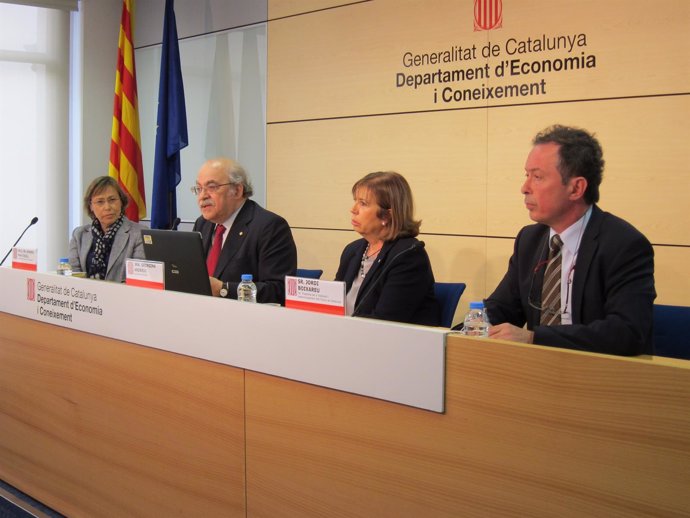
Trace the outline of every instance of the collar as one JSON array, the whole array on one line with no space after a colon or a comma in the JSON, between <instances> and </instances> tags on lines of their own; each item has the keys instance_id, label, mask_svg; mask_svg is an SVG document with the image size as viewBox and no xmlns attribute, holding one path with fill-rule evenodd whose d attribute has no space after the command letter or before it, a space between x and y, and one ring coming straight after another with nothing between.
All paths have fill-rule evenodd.
<instances>
[{"instance_id":1,"label":"collar","mask_svg":"<svg viewBox=\"0 0 690 518\"><path fill-rule=\"evenodd\" d=\"M245 198L240 206L222 223L225 227L224 238L231 228L237 216L246 203L246 199Z\"/></svg>"},{"instance_id":2,"label":"collar","mask_svg":"<svg viewBox=\"0 0 690 518\"><path fill-rule=\"evenodd\" d=\"M563 243L563 248L569 252L572 256L576 256L585 230L590 220L592 212L592 206L590 205L584 215L562 232L559 235ZM549 241L557 233L550 227L549 234Z\"/></svg>"}]
</instances>

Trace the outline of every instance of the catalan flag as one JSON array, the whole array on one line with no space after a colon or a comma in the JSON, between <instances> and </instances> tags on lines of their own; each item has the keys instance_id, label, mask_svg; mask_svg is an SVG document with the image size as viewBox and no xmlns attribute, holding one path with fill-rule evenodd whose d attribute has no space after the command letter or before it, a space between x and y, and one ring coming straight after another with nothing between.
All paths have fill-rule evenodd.
<instances>
[{"instance_id":1,"label":"catalan flag","mask_svg":"<svg viewBox=\"0 0 690 518\"><path fill-rule=\"evenodd\" d=\"M115 85L114 108L111 141L109 175L117 179L119 184L129 196L129 203L126 209L126 217L134 222L146 216L146 207L139 122L137 89L133 39L134 29L134 0L124 0L119 35Z\"/></svg>"}]
</instances>

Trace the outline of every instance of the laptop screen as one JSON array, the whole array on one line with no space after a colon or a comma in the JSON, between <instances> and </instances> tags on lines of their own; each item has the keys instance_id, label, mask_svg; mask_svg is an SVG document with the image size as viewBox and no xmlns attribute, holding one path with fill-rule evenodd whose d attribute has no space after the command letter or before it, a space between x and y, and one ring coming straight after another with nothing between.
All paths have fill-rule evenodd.
<instances>
[{"instance_id":1,"label":"laptop screen","mask_svg":"<svg viewBox=\"0 0 690 518\"><path fill-rule=\"evenodd\" d=\"M194 232L152 229L141 229L146 259L165 263L165 289L170 290L203 295L211 295L211 289L202 242L201 233Z\"/></svg>"}]
</instances>

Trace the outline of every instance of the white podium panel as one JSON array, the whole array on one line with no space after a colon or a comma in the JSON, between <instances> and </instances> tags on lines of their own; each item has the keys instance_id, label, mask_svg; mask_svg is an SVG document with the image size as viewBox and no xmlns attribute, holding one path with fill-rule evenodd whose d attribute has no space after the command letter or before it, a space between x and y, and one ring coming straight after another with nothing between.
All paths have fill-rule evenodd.
<instances>
[{"instance_id":1,"label":"white podium panel","mask_svg":"<svg viewBox=\"0 0 690 518\"><path fill-rule=\"evenodd\" d=\"M85 279L0 268L0 311L48 323L251 370L439 412L444 412L445 345L447 330L365 319L321 314L267 305L240 303L236 301L167 291L161 291Z\"/></svg>"}]
</instances>

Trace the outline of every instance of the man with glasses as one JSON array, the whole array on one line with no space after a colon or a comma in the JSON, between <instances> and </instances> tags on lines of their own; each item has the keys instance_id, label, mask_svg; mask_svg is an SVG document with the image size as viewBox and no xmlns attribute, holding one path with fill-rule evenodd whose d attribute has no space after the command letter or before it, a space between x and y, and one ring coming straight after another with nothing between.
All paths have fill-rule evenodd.
<instances>
[{"instance_id":1,"label":"man with glasses","mask_svg":"<svg viewBox=\"0 0 690 518\"><path fill-rule=\"evenodd\" d=\"M598 141L584 130L554 125L535 136L525 167L525 180L521 188L530 217L536 224L525 227L518 233L506 275L485 303L492 326L490 336L494 338L619 355L637 355L651 350L653 303L655 298L653 249L646 237L625 221L597 207L604 164L602 150Z\"/></svg>"},{"instance_id":2,"label":"man with glasses","mask_svg":"<svg viewBox=\"0 0 690 518\"><path fill-rule=\"evenodd\" d=\"M201 232L207 256L207 262L213 295L236 299L238 285L242 274L251 274L257 287L257 301L263 303L284 303L284 279L286 275L294 275L297 267L296 247L289 227L285 219L263 208L249 198L254 192L244 168L228 158L217 158L205 162L198 172L196 184L191 190L197 197L201 213L192 230Z\"/></svg>"}]
</instances>

